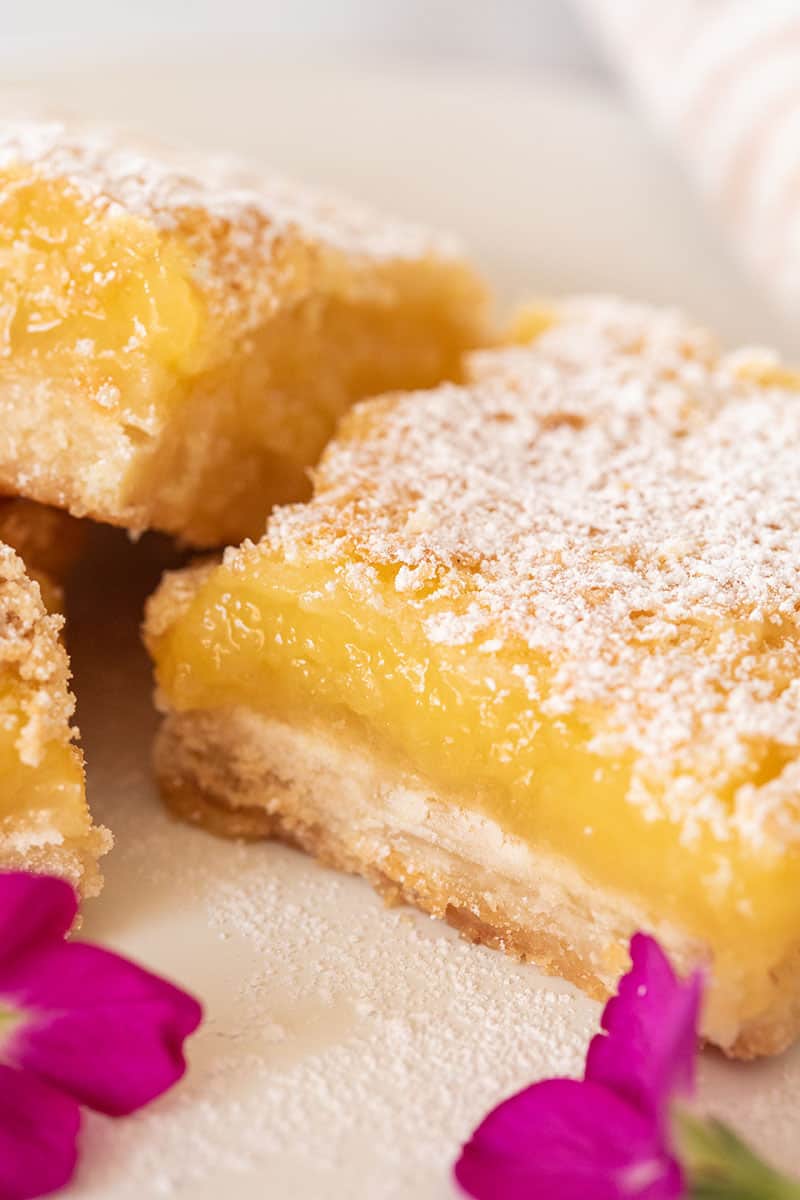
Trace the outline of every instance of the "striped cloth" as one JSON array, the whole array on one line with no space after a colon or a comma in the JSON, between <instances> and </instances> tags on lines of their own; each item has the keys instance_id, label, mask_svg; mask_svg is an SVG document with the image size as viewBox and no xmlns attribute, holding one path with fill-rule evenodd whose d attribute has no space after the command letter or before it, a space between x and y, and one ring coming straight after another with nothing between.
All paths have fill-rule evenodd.
<instances>
[{"instance_id":1,"label":"striped cloth","mask_svg":"<svg viewBox=\"0 0 800 1200\"><path fill-rule=\"evenodd\" d=\"M637 91L688 164L712 208L734 235L734 241L790 316L800 316L800 2L773 0L580 0L583 6Z\"/></svg>"}]
</instances>

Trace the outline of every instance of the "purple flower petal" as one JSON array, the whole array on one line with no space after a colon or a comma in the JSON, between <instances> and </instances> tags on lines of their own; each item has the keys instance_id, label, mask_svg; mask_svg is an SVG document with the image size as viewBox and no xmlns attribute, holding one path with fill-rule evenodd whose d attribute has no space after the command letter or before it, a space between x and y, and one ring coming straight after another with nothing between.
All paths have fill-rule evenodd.
<instances>
[{"instance_id":1,"label":"purple flower petal","mask_svg":"<svg viewBox=\"0 0 800 1200\"><path fill-rule=\"evenodd\" d=\"M620 981L617 995L607 1002L602 1019L603 1032L591 1041L586 1062L585 1079L606 1085L637 1108L663 1116L670 1098L677 1093L689 1094L693 1089L697 1043L697 1027L702 991L702 977L697 972L684 982L677 977L658 943L646 935L636 934L631 942L632 969Z\"/></svg>"},{"instance_id":2,"label":"purple flower petal","mask_svg":"<svg viewBox=\"0 0 800 1200\"><path fill-rule=\"evenodd\" d=\"M0 987L5 969L8 965L15 965L21 956L35 953L39 950L63 939L73 924L77 910L77 899L73 888L62 879L19 872L0 873Z\"/></svg>"},{"instance_id":3,"label":"purple flower petal","mask_svg":"<svg viewBox=\"0 0 800 1200\"><path fill-rule=\"evenodd\" d=\"M29 1019L15 1029L3 1051L7 1061L33 1072L84 1105L110 1115L125 1115L144 1105L173 1085L185 1072L183 1040L197 1028L203 1014L200 1006L192 997L167 982L111 952L80 942L61 942L47 950L22 958L16 966L8 964L0 976L0 1006L4 999L28 1011Z\"/></svg>"},{"instance_id":4,"label":"purple flower petal","mask_svg":"<svg viewBox=\"0 0 800 1200\"><path fill-rule=\"evenodd\" d=\"M65 1185L74 1173L77 1155L76 1140L80 1123L78 1104L26 1073L0 1064L0 1200L26 1200L49 1193Z\"/></svg>"},{"instance_id":5,"label":"purple flower petal","mask_svg":"<svg viewBox=\"0 0 800 1200\"><path fill-rule=\"evenodd\" d=\"M455 1169L456 1179L465 1192L479 1200L605 1200L672 1200L683 1195L684 1187L680 1168L665 1148L657 1123L600 1084L553 1078L530 1087L498 1106L481 1124L463 1150Z\"/></svg>"}]
</instances>

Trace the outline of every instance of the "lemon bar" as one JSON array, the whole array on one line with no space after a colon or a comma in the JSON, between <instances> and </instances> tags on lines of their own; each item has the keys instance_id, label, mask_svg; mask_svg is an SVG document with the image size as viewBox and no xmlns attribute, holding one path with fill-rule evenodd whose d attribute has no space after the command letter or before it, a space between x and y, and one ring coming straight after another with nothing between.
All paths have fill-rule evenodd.
<instances>
[{"instance_id":1,"label":"lemon bar","mask_svg":"<svg viewBox=\"0 0 800 1200\"><path fill-rule=\"evenodd\" d=\"M21 558L8 546L0 544L0 868L52 873L69 879L86 896L96 895L102 885L97 860L112 844L109 831L93 825L85 799L83 762L70 724L75 701L69 689L68 657L59 637L64 618L46 612L39 587L26 574Z\"/></svg>"},{"instance_id":2,"label":"lemon bar","mask_svg":"<svg viewBox=\"0 0 800 1200\"><path fill-rule=\"evenodd\" d=\"M142 148L111 131L28 121L0 122L0 489L139 531L152 526L197 545L219 545L262 533L269 506L308 495L307 468L314 463L343 411L356 399L391 388L423 387L459 374L462 351L485 341L483 286L452 240L379 217L353 204L225 161Z\"/></svg>"},{"instance_id":3,"label":"lemon bar","mask_svg":"<svg viewBox=\"0 0 800 1200\"><path fill-rule=\"evenodd\" d=\"M276 510L262 540L225 553L224 560L168 576L150 605L146 628L164 716L155 763L167 803L218 832L284 838L457 926L472 939L502 948L603 997L626 967L626 942L637 928L656 934L681 969L700 964L710 975L703 1034L735 1057L778 1052L800 1027L800 515L796 471L800 450L800 382L765 352L720 353L711 336L679 314L601 298L563 302L529 345L476 353L466 383L376 399L353 409L321 460L312 501Z\"/></svg>"},{"instance_id":4,"label":"lemon bar","mask_svg":"<svg viewBox=\"0 0 800 1200\"><path fill-rule=\"evenodd\" d=\"M17 498L0 496L0 543L12 547L23 560L29 576L39 584L43 599L49 611L62 611L64 601L63 586L67 576L79 557L85 542L85 525L60 510Z\"/></svg>"}]
</instances>

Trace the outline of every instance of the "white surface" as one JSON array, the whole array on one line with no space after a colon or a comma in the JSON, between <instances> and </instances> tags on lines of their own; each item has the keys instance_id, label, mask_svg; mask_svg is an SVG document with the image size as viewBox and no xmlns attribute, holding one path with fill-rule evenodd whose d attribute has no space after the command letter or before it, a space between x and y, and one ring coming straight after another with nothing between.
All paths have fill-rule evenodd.
<instances>
[{"instance_id":1,"label":"white surface","mask_svg":"<svg viewBox=\"0 0 800 1200\"><path fill-rule=\"evenodd\" d=\"M136 1120L87 1122L82 1170L73 1193L80 1200L218 1199L443 1200L452 1195L448 1170L459 1142L498 1098L538 1075L577 1069L598 1011L588 1001L493 952L465 945L442 926L404 910L385 911L366 885L325 872L299 855L268 845L237 847L171 823L158 807L149 778L149 746L155 722L148 697L148 672L135 638L138 599L155 576L143 552L114 539L112 565L89 564L83 598L76 601L71 634L93 806L116 831L118 846L107 862L107 891L88 911L84 932L134 954L193 989L207 1003L208 1022L192 1044L192 1070L183 1086ZM221 76L196 66L176 73L152 64L145 73L118 70L48 79L49 97L205 144L244 148L308 177L338 183L406 214L452 224L465 235L504 295L576 288L614 288L658 300L682 300L733 338L773 340L774 324L725 259L680 181L622 110L598 93L465 76L358 74L332 68L269 72L244 60ZM800 1170L794 1130L800 1059L796 1052L773 1064L732 1068L709 1054L703 1064L703 1098L742 1123L753 1138Z\"/></svg>"}]
</instances>

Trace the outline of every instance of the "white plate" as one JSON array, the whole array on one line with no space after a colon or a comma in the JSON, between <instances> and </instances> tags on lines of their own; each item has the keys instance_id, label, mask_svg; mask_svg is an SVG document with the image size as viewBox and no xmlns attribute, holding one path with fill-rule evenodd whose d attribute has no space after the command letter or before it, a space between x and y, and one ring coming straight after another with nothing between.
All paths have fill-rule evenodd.
<instances>
[{"instance_id":1,"label":"white plate","mask_svg":"<svg viewBox=\"0 0 800 1200\"><path fill-rule=\"evenodd\" d=\"M84 1200L217 1199L442 1200L453 1195L448 1173L460 1142L498 1098L541 1075L578 1070L598 1009L570 989L487 950L466 945L444 927L408 910L386 910L362 882L340 877L281 847L224 843L170 822L158 806L147 760L154 727L147 666L134 634L142 597L156 576L152 561L111 537L112 568L96 560L74 607L71 635L93 807L117 834L103 897L88 909L84 933L127 951L193 989L207 1004L207 1022L192 1044L190 1072L183 1086L138 1118L116 1123L94 1118L87 1121L81 1170L72 1194ZM241 56L226 68L152 63L48 77L48 99L206 145L248 150L278 167L347 188L406 215L453 226L464 234L505 298L529 291L606 289L687 305L731 338L789 343L726 257L722 243L704 221L679 176L619 103L587 88L453 74L267 65ZM711 1054L704 1059L702 1096L782 1160L800 1170L793 1107L800 1083L800 1057L796 1052L772 1064L733 1068Z\"/></svg>"}]
</instances>

